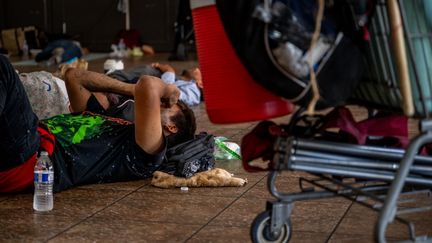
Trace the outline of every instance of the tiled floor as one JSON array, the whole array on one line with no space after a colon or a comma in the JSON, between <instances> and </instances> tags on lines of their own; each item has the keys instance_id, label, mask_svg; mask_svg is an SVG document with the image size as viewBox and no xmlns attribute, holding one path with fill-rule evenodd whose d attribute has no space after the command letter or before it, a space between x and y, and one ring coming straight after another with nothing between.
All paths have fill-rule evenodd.
<instances>
[{"instance_id":1,"label":"tiled floor","mask_svg":"<svg viewBox=\"0 0 432 243\"><path fill-rule=\"evenodd\" d=\"M216 166L226 169L237 176L247 178L249 182L244 188L190 188L188 192L183 192L179 189L160 189L150 186L150 180L144 180L122 183L91 185L80 187L55 194L54 210L48 213L37 213L32 210L32 192L23 193L16 195L0 195L0 242L37 242L41 241L56 242L250 242L249 232L251 223L257 214L265 210L266 200L272 199L266 187L266 173L248 173L243 170L240 161L217 161ZM373 242L373 228L377 214L371 210L342 198L333 198L309 201L296 202L291 218L293 230L291 242ZM239 143L243 137L257 122L228 125L217 125L210 123L203 104L194 108L198 122L198 131L204 131L228 138L235 142ZM285 192L298 191L298 176L311 176L296 172L284 172L277 181L278 189ZM412 221L419 223L418 230L421 234L432 234L432 212L411 216ZM389 229L388 239L399 239L406 235L406 229L397 224ZM139 60L126 60L126 67L141 63L166 60L167 54L154 57L146 57ZM180 70L197 65L196 61L171 63ZM89 63L91 70L102 71L102 60ZM16 67L21 71L39 70L39 67ZM355 108L357 117L364 116L363 110ZM289 117L277 118L278 122L288 121ZM411 130L415 135L415 122Z\"/></svg>"}]
</instances>

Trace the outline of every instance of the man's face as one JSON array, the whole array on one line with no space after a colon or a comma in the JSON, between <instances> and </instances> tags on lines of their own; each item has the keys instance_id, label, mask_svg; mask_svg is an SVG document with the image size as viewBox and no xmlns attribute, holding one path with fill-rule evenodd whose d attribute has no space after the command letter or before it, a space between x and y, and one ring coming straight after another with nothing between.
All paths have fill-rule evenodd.
<instances>
[{"instance_id":1,"label":"man's face","mask_svg":"<svg viewBox=\"0 0 432 243\"><path fill-rule=\"evenodd\" d=\"M163 121L165 117L168 118L169 118L178 113L179 111L180 113L180 107L176 104L175 103L172 107L168 108L162 106L161 109L161 116Z\"/></svg>"}]
</instances>

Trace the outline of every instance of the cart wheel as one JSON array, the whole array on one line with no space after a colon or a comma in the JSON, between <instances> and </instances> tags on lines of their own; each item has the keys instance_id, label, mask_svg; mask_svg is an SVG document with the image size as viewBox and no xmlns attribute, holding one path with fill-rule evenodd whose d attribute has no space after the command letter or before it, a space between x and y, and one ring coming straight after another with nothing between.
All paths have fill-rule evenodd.
<instances>
[{"instance_id":1,"label":"cart wheel","mask_svg":"<svg viewBox=\"0 0 432 243\"><path fill-rule=\"evenodd\" d=\"M278 236L273 236L270 231L270 227L271 219L270 217L271 213L270 211L264 211L258 215L255 219L252 224L251 231L251 236L252 242L257 243L265 243L269 242L280 243L289 242L291 235L291 231L292 229L290 220L284 223Z\"/></svg>"}]
</instances>

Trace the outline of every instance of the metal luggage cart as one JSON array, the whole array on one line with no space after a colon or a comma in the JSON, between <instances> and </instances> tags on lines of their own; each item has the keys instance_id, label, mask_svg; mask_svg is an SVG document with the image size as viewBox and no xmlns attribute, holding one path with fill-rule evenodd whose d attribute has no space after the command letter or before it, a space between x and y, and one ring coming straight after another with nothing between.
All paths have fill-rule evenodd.
<instances>
[{"instance_id":1,"label":"metal luggage cart","mask_svg":"<svg viewBox=\"0 0 432 243\"><path fill-rule=\"evenodd\" d=\"M251 228L251 237L254 242L289 242L292 232L290 218L294 203L298 201L341 196L380 212L376 228L376 241L385 242L385 232L390 223L397 220L407 225L411 234L407 237L412 241L431 241L431 238L416 236L414 225L401 217L404 213L419 212L432 209L431 204L423 207L397 209L407 203L404 196L422 194L431 199L432 177L432 158L416 155L419 147L432 141L432 122L429 118L432 112L432 27L426 26L431 19L418 11L420 1L432 3L432 0L377 0L376 14L370 26L371 44L367 53L369 80L361 83L354 96L356 104L363 104L367 107L406 110L408 115L423 118L419 123L421 132L410 144L406 151L402 150L376 147L342 144L288 137L280 137L275 145L274 167L268 177L268 190L277 200L267 202L267 209L256 217ZM206 109L212 122L217 123L232 123L271 118L291 113L293 108L286 101L259 86L247 71L234 50L224 29L216 6L217 0L191 0L191 4L199 59L203 74ZM388 2L397 3L401 10L399 14L404 28L406 56L401 59L405 61L405 75L402 80L411 82L400 84L399 62L400 58L392 49L389 15L386 7ZM280 172L286 170L303 171L316 175L317 179L300 178L300 191L290 193L277 191L276 180ZM401 100L408 101L406 105L401 105ZM271 3L271 0L257 1ZM226 90L226 85L230 86L231 90ZM225 77L232 77L233 81Z\"/></svg>"},{"instance_id":2,"label":"metal luggage cart","mask_svg":"<svg viewBox=\"0 0 432 243\"><path fill-rule=\"evenodd\" d=\"M268 175L268 189L276 201L268 201L266 210L257 216L251 226L251 237L254 242L289 242L292 232L290 217L295 201L341 196L379 212L379 217L375 227L376 241L386 242L385 234L388 227L395 220L405 224L409 231L408 242L432 242L431 236L416 236L414 224L402 218L403 214L432 210L432 204L412 208L404 207L404 195L423 194L431 200L432 180L432 157L416 155L423 145L432 142L432 121L430 117L432 112L432 29L431 16L427 16L421 9L422 0L378 0L375 16L370 25L371 35L371 45L368 51L369 80L361 83L353 98L367 106L380 107L386 109L405 109L407 115L419 117L420 132L410 143L406 150L360 145L353 145L289 137L279 137L274 148L273 170ZM401 77L399 72L398 55L392 51L390 15L387 8L390 1L394 1L399 8L404 31L404 38L406 50L406 67L410 81L407 85L412 96L407 98L398 81ZM276 180L280 172L285 170L303 171L316 175L317 179L300 178L300 192L285 193L277 190ZM401 105L401 100L411 102L411 111L407 111L409 105Z\"/></svg>"},{"instance_id":3,"label":"metal luggage cart","mask_svg":"<svg viewBox=\"0 0 432 243\"><path fill-rule=\"evenodd\" d=\"M419 237L415 236L415 228L413 224L400 216L404 214L432 210L432 205L424 205L414 208L405 208L401 210L396 210L397 206L403 208L404 200L397 200L404 196L418 194L424 194L432 200L431 190L432 186L432 157L415 155L420 145L432 141L432 134L429 129L415 138L407 150L360 145L356 145L312 140L293 137L279 137L275 145L274 170L268 175L268 191L278 200L267 202L266 210L257 216L252 224L251 231L251 237L254 242L288 242L291 236L292 228L290 221L290 216L294 206L294 202L299 201L341 196L374 210L380 211L380 220L377 226L378 242L385 242L385 230L392 221L396 220L406 225L410 233L409 238L413 241L427 241L432 239L424 236ZM276 180L280 172L286 170L303 171L316 175L316 179L302 177L299 182L300 192L288 193L277 191Z\"/></svg>"}]
</instances>

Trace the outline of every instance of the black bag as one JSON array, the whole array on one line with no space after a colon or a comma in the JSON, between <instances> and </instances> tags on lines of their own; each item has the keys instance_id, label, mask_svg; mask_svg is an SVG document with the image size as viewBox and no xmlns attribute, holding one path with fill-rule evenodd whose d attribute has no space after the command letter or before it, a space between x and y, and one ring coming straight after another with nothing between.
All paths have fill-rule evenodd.
<instances>
[{"instance_id":1,"label":"black bag","mask_svg":"<svg viewBox=\"0 0 432 243\"><path fill-rule=\"evenodd\" d=\"M315 12L317 8L315 0L274 0L268 7L264 6L266 1L258 0L216 0L217 7L226 32L238 56L256 82L276 95L281 96L296 104L307 105L312 97L312 91L309 78L309 70L305 62L308 58L307 52L315 25ZM362 44L360 29L354 15L351 14L352 10L348 0L326 1L319 42L323 43L315 48L313 53L321 53L314 62L314 66L321 97L317 108L338 105L344 102L351 94L361 77L363 70L363 58L358 44ZM299 68L295 67L299 63L295 57L297 54L303 65ZM284 59L292 63L284 64L281 59Z\"/></svg>"},{"instance_id":2,"label":"black bag","mask_svg":"<svg viewBox=\"0 0 432 243\"><path fill-rule=\"evenodd\" d=\"M168 149L166 153L166 160L158 170L181 177L192 177L195 173L209 170L213 168L215 164L215 160L213 154L215 142L213 135L202 132L193 139L177 145Z\"/></svg>"}]
</instances>

